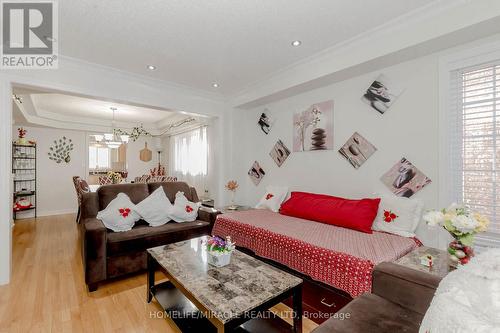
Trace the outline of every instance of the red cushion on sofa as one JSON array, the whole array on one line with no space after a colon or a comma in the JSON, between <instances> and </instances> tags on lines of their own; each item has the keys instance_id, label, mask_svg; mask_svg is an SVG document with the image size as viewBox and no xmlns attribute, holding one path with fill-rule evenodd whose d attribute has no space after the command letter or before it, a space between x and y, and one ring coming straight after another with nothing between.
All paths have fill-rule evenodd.
<instances>
[{"instance_id":1,"label":"red cushion on sofa","mask_svg":"<svg viewBox=\"0 0 500 333\"><path fill-rule=\"evenodd\" d=\"M302 192L292 192L290 199L282 204L280 210L281 214L315 221L334 225L360 231L367 233L372 233L372 225L377 214L380 198L354 200L331 196L327 195Z\"/></svg>"}]
</instances>

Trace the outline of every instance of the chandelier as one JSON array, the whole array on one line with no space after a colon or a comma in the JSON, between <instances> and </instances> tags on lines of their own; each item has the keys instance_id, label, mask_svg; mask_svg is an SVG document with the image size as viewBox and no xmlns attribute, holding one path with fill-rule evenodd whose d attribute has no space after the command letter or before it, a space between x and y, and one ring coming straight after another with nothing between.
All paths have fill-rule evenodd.
<instances>
[{"instance_id":1,"label":"chandelier","mask_svg":"<svg viewBox=\"0 0 500 333\"><path fill-rule=\"evenodd\" d=\"M97 144L103 144L110 148L119 148L122 144L126 144L131 140L134 142L142 136L156 137L160 137L165 134L171 130L184 125L195 121L196 119L192 117L186 118L171 124L159 135L153 135L145 129L144 129L143 125L133 127L130 131L127 131L116 127L115 118L115 113L118 108L112 107L110 109L112 112L112 128L111 133L101 134L95 134L94 137Z\"/></svg>"},{"instance_id":2,"label":"chandelier","mask_svg":"<svg viewBox=\"0 0 500 333\"><path fill-rule=\"evenodd\" d=\"M98 143L105 144L109 148L119 148L123 144L129 142L129 135L123 134L119 134L115 128L115 113L117 108L111 106L112 116L112 133L105 133L104 135L98 134L94 135L95 139Z\"/></svg>"}]
</instances>

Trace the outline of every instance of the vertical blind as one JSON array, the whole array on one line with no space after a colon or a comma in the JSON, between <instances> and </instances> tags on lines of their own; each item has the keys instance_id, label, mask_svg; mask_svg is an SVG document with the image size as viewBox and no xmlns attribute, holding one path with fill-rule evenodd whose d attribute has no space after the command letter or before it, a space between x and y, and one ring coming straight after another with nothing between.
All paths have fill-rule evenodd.
<instances>
[{"instance_id":1,"label":"vertical blind","mask_svg":"<svg viewBox=\"0 0 500 333\"><path fill-rule=\"evenodd\" d=\"M484 239L500 240L500 208L499 204L500 194L499 164L500 160L500 61L496 63L458 70L451 72L451 93L450 142L450 168L452 183L450 187L452 198L457 202L462 202L473 210L481 213L487 216L491 222L488 232L483 235ZM481 243L481 235L477 239Z\"/></svg>"}]
</instances>

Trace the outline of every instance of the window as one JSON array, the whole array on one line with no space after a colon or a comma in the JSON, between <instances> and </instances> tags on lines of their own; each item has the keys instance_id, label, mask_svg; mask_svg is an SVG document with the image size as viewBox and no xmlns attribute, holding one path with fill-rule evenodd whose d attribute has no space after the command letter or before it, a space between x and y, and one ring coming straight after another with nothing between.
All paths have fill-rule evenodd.
<instances>
[{"instance_id":1,"label":"window","mask_svg":"<svg viewBox=\"0 0 500 333\"><path fill-rule=\"evenodd\" d=\"M110 149L107 147L89 146L89 170L105 170L110 169Z\"/></svg>"},{"instance_id":2,"label":"window","mask_svg":"<svg viewBox=\"0 0 500 333\"><path fill-rule=\"evenodd\" d=\"M209 151L207 135L207 126L203 127L183 133L171 136L170 139L170 174L181 180L185 181L196 188L198 193L203 193L206 189L206 178L208 171L208 155Z\"/></svg>"},{"instance_id":3,"label":"window","mask_svg":"<svg viewBox=\"0 0 500 333\"><path fill-rule=\"evenodd\" d=\"M478 244L494 241L497 245L500 240L500 181L499 177L500 149L500 62L451 71L451 89L450 100L451 104L449 141L450 157L449 165L451 180L450 187L454 201L462 202L473 210L485 214L491 222L488 232L477 236Z\"/></svg>"}]
</instances>

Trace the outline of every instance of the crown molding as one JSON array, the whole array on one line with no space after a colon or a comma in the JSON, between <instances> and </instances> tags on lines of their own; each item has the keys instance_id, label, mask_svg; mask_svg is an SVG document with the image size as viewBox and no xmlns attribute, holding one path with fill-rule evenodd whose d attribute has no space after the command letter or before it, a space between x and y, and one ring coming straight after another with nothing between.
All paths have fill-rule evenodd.
<instances>
[{"instance_id":1,"label":"crown molding","mask_svg":"<svg viewBox=\"0 0 500 333\"><path fill-rule=\"evenodd\" d=\"M421 45L446 36L461 29L467 28L492 19L500 17L500 1L492 0L457 0L455 1L437 1L408 13L384 24L299 61L283 69L279 70L256 82L231 97L229 102L232 107L247 108L261 105L315 88L314 82L328 76L341 73L344 79L349 77L348 70L353 69L351 76L360 75L359 70L353 70L360 66L376 59L378 60L400 51ZM439 45L434 44L432 49L428 47L428 53L439 51ZM421 56L422 50L414 50L414 57ZM485 32L486 36L495 32ZM468 41L467 36L463 36L464 40ZM496 32L500 32L498 27Z\"/></svg>"},{"instance_id":2,"label":"crown molding","mask_svg":"<svg viewBox=\"0 0 500 333\"><path fill-rule=\"evenodd\" d=\"M25 99L22 104L15 100L14 102L22 114L28 124L60 129L65 129L89 132L98 133L108 133L112 132L113 128L119 128L125 130L131 130L139 123L121 122L115 122L115 126L112 126L110 121L92 119L92 118L73 117L54 113L44 110L39 110L34 107L30 99ZM170 124L188 117L184 115L171 115L161 121L154 124L143 124L145 130L155 136L161 135L167 130Z\"/></svg>"}]
</instances>

